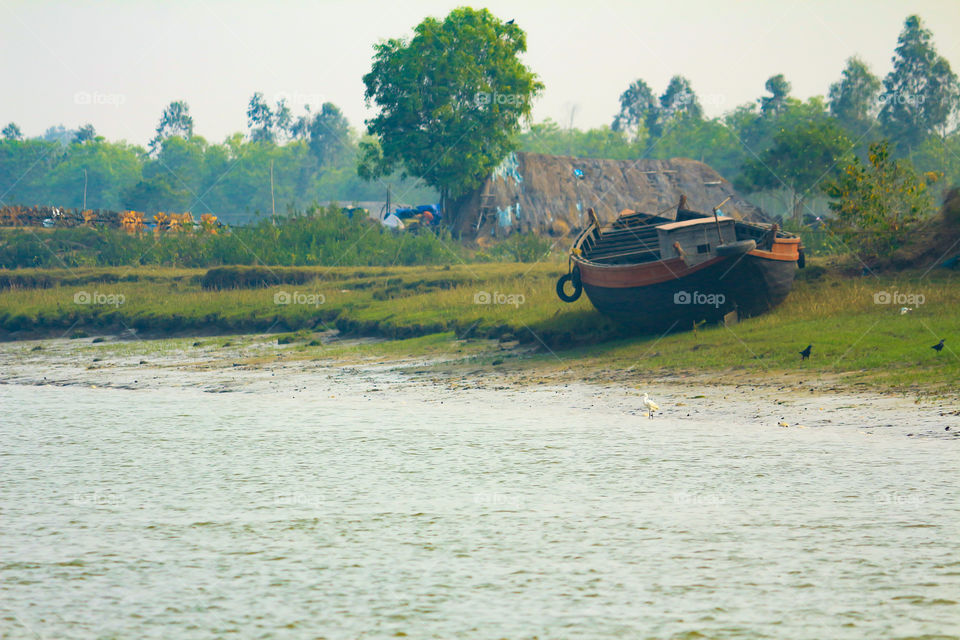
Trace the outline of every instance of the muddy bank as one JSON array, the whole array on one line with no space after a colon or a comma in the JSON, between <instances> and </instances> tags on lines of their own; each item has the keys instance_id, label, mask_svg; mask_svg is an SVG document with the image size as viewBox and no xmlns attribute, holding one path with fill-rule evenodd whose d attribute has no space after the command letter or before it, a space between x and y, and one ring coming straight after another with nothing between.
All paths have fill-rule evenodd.
<instances>
[{"instance_id":1,"label":"muddy bank","mask_svg":"<svg viewBox=\"0 0 960 640\"><path fill-rule=\"evenodd\" d=\"M317 350L309 355L264 336L235 336L231 339L92 342L66 339L0 345L0 384L74 386L147 392L158 389L182 388L217 393L285 394L294 397L321 394L354 402L382 393L425 402L488 402L508 407L514 402L558 404L596 410L614 421L616 415L646 416L640 397L646 391L660 404L661 411L650 419L664 422L690 420L760 424L774 428L815 428L842 423L869 433L887 428L908 437L955 438L960 432L960 408L954 398L919 399L845 389L834 380L789 378L765 381L743 379L711 380L704 375L646 376L642 372L610 369L578 370L569 363L534 360L519 346L488 344L465 352L439 351L417 355L390 353L390 343L339 339L331 332Z\"/></svg>"}]
</instances>

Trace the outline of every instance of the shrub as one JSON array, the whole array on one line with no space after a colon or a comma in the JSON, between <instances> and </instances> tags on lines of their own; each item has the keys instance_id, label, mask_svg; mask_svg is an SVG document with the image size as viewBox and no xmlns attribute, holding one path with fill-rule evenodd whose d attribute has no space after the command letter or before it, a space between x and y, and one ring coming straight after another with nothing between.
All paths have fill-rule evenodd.
<instances>
[{"instance_id":1,"label":"shrub","mask_svg":"<svg viewBox=\"0 0 960 640\"><path fill-rule=\"evenodd\" d=\"M935 208L933 198L927 186L940 176L933 173L918 175L908 160L891 160L887 142L871 144L866 164L857 159L845 167L838 178L825 184L825 193L835 200L829 207L837 214L830 227L849 245L853 246L866 258L888 258L908 239L911 226L933 214Z\"/></svg>"}]
</instances>

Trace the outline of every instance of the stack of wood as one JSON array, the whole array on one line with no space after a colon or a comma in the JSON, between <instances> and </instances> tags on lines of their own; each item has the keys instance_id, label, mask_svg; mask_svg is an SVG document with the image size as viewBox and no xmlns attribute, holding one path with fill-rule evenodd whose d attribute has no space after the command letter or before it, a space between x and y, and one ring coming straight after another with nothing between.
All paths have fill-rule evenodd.
<instances>
[{"instance_id":1,"label":"stack of wood","mask_svg":"<svg viewBox=\"0 0 960 640\"><path fill-rule=\"evenodd\" d=\"M122 213L100 209L92 210L86 210L45 206L26 207L17 205L0 207L0 226L14 227L43 226L68 227L102 225L110 227L120 227Z\"/></svg>"}]
</instances>

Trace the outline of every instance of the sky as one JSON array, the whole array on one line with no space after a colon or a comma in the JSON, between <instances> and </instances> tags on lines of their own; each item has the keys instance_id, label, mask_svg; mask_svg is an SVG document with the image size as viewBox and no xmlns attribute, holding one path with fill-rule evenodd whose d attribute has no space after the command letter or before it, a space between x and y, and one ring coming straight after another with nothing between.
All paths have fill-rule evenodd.
<instances>
[{"instance_id":1,"label":"sky","mask_svg":"<svg viewBox=\"0 0 960 640\"><path fill-rule=\"evenodd\" d=\"M197 133L213 143L246 128L246 105L253 93L260 90L271 103L284 96L296 115L327 100L338 105L358 131L374 111L364 103L362 76L369 71L374 44L387 38L407 37L425 16L442 17L465 2L433 0L390 2L322 0L269 2L201 0L159 2L115 0L57 2L0 0L0 125L15 121L27 136L36 136L57 123L72 129L89 122L106 138L147 144L167 103L179 99L188 101ZM860 55L880 77L889 72L897 37L908 14L918 13L934 36L934 45L956 71L960 71L960 0L799 0L513 1L493 0L480 4L504 20L514 19L527 34L526 64L539 75L546 89L534 103L533 120L553 119L568 127L590 128L610 123L618 108L618 97L633 80L643 78L659 95L676 73L688 77L708 116L718 116L762 95L765 79L782 72L792 84L794 97L825 95L851 55Z\"/></svg>"}]
</instances>

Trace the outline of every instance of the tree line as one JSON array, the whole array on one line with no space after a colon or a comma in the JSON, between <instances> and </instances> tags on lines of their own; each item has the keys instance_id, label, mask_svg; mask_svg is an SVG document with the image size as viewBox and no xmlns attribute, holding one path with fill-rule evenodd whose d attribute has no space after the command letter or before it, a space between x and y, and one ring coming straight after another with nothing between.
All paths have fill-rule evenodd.
<instances>
[{"instance_id":1,"label":"tree line","mask_svg":"<svg viewBox=\"0 0 960 640\"><path fill-rule=\"evenodd\" d=\"M0 144L0 192L4 203L160 211L213 211L230 223L227 213L296 209L318 200L381 200L390 184L409 201L457 198L469 193L513 150L616 159L688 157L708 163L775 214L782 213L799 223L810 199L822 199L817 211L826 213L824 192L857 194L885 176L882 168L895 165L911 184L960 181L960 90L955 72L933 46L932 35L917 16L907 17L893 56L893 69L881 81L860 58L852 57L827 95L800 100L792 96L789 80L780 74L767 79L764 96L716 118L705 117L700 98L686 78L675 75L660 96L641 78L626 87L610 125L583 131L551 121L531 123L531 104L544 85L519 57L526 51L526 34L513 20L504 22L485 9L460 7L441 19L427 18L415 27L412 38L394 38L376 45L370 72L363 77L366 101L378 111L360 136L333 103L295 117L283 100L271 105L260 92L252 96L247 106L248 129L214 145L195 134L188 104L176 100L165 109L148 148L102 139L89 124L74 131L51 129L41 138L26 140L13 122L3 129ZM859 170L864 183L856 189L830 184Z\"/></svg>"},{"instance_id":2,"label":"tree line","mask_svg":"<svg viewBox=\"0 0 960 640\"><path fill-rule=\"evenodd\" d=\"M283 99L271 107L260 92L248 101L248 134L235 133L217 145L196 134L188 103L174 100L162 112L153 138L147 147L106 140L89 123L73 131L61 126L49 128L42 136L26 139L15 122L7 125L0 132L0 200L1 204L42 205L87 209L134 210L152 214L159 212L216 212L229 224L238 215L303 210L313 203L334 200L344 203L383 200L388 187L409 200L435 198L433 191L408 178L386 175L376 182L363 181L356 173L356 159L361 139L335 104L327 102L313 112L308 105L302 115L294 118Z\"/></svg>"},{"instance_id":3,"label":"tree line","mask_svg":"<svg viewBox=\"0 0 960 640\"><path fill-rule=\"evenodd\" d=\"M825 200L823 186L833 195L843 190L828 188L844 171L867 157L907 161L902 167L923 174L936 174L944 185L960 184L960 132L957 127L960 99L957 76L933 45L932 35L917 16L907 17L892 58L893 68L881 81L859 57L851 57L827 95L802 101L791 96L791 83L780 73L765 82L766 94L717 118L705 118L700 99L684 76L674 76L660 96L641 78L631 83L620 97L620 108L609 125L585 131L562 127L552 119L533 125L520 136L520 149L553 154L621 159L688 157L706 162L744 191L758 197L782 195L780 212L799 222L809 198ZM772 200L768 197L762 204L770 210Z\"/></svg>"}]
</instances>

